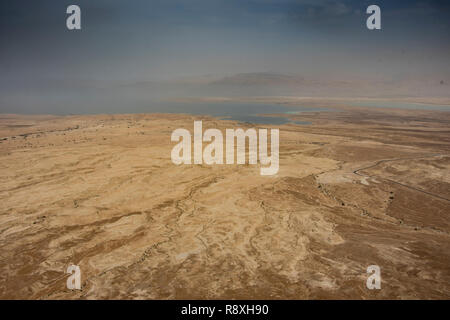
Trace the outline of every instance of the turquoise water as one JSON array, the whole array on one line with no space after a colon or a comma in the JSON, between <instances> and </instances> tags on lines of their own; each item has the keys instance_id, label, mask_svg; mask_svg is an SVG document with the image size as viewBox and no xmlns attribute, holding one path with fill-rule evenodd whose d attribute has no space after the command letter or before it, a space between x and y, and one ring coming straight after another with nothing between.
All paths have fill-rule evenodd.
<instances>
[{"instance_id":1,"label":"turquoise water","mask_svg":"<svg viewBox=\"0 0 450 320\"><path fill-rule=\"evenodd\" d=\"M248 123L257 124L268 124L279 125L289 123L301 125L308 125L312 123L301 121L293 121L289 119L289 115L301 115L302 112L325 111L333 111L325 108L317 108L297 106L285 106L281 104L255 103L231 102L218 102L208 103L204 102L186 103L175 103L171 102L162 104L158 106L153 105L150 112L179 113L184 113L198 115L206 115ZM450 111L450 106L400 102L395 102L371 100L371 101L362 100L360 101L352 101L347 103L348 105L364 107L405 109L416 110L427 110ZM267 114L286 114L286 117L280 116L264 116Z\"/></svg>"},{"instance_id":2,"label":"turquoise water","mask_svg":"<svg viewBox=\"0 0 450 320\"><path fill-rule=\"evenodd\" d=\"M206 115L243 122L258 124L271 124L278 125L288 123L303 125L311 124L309 122L297 121L292 121L287 117L292 114L297 114L302 112L321 111L327 111L323 108L316 108L296 106L285 106L278 104L249 103L235 102L222 102L208 103L204 102L186 103L173 103L171 102L152 108L151 112L178 113L184 113L198 115ZM286 117L264 116L264 114L286 114Z\"/></svg>"},{"instance_id":3,"label":"turquoise water","mask_svg":"<svg viewBox=\"0 0 450 320\"><path fill-rule=\"evenodd\" d=\"M177 113L197 115L208 115L224 119L228 119L246 123L259 124L267 124L280 125L288 123L302 125L307 125L311 124L310 122L289 120L289 116L296 115L301 116L301 112L328 111L336 111L332 109L297 106L289 106L274 103L242 102L180 102L142 101L139 103L131 103L127 104L126 101L115 101L110 103L107 108L101 104L83 104L77 107L77 114L120 113ZM425 110L450 111L450 106L414 103L398 102L392 102L380 100L352 100L354 101L342 102L347 105L363 107L407 109L414 110ZM34 108L33 113L55 114L66 114L59 109L53 109L50 107L46 109ZM264 116L269 114L287 115L285 116ZM12 113L22 113L16 110Z\"/></svg>"}]
</instances>

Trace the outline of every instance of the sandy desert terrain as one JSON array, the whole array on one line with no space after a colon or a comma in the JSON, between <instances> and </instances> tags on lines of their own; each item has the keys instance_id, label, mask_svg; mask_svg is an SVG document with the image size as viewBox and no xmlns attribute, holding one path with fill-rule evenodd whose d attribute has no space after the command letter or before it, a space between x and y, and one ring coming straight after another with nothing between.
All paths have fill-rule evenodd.
<instances>
[{"instance_id":1,"label":"sandy desert terrain","mask_svg":"<svg viewBox=\"0 0 450 320\"><path fill-rule=\"evenodd\" d=\"M343 107L336 111L292 115L292 119L311 121L312 125L280 125L280 170L276 176L261 176L256 165L174 165L170 158L172 131L177 128L192 129L194 119L203 119L204 128L242 128L254 126L206 117L171 114L97 115L87 116L36 116L0 115L0 299L289 299L415 299L450 299L450 112L352 108ZM72 264L79 265L82 273L82 290L66 289L66 268ZM381 266L382 290L368 290L366 268L373 264Z\"/></svg>"}]
</instances>

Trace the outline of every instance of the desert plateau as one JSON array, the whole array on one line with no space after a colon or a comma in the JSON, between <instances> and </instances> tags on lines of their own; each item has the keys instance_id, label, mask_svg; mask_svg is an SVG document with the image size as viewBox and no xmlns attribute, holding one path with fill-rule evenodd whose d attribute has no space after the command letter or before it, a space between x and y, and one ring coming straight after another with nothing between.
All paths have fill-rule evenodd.
<instances>
[{"instance_id":1,"label":"desert plateau","mask_svg":"<svg viewBox=\"0 0 450 320\"><path fill-rule=\"evenodd\" d=\"M307 121L311 124L254 125L211 117L182 114L134 114L53 116L1 114L0 122L0 299L450 299L450 112L353 107L344 106L329 112L308 112L290 115L291 120ZM261 176L256 165L176 165L171 162L170 153L174 143L169 140L175 128L192 128L194 120L202 120L205 128L278 128L280 132L280 168L275 176ZM66 288L67 266L77 264L81 271L82 290L70 290ZM379 265L381 270L382 290L368 290L366 285L368 265Z\"/></svg>"}]
</instances>

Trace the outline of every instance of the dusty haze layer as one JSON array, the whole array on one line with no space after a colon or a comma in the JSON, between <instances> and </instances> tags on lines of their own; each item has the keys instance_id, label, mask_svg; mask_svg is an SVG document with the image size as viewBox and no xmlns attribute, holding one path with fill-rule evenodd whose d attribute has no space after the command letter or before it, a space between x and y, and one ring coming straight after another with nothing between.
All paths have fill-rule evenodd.
<instances>
[{"instance_id":1,"label":"dusty haze layer","mask_svg":"<svg viewBox=\"0 0 450 320\"><path fill-rule=\"evenodd\" d=\"M0 298L48 299L103 298L161 299L208 298L274 299L359 298L372 299L397 298L450 298L450 157L450 112L433 112L342 108L339 112L303 113L299 119L313 122L310 126L284 125L280 127L280 170L276 176L260 176L258 166L250 165L174 165L170 159L172 130L184 127L192 131L194 119L203 119L204 128L234 128L251 126L211 118L164 114L75 116L62 117L2 115L0 121ZM71 264L79 265L82 273L82 290L67 290L65 269ZM381 267L382 290L366 289L366 268L373 263Z\"/></svg>"}]
</instances>

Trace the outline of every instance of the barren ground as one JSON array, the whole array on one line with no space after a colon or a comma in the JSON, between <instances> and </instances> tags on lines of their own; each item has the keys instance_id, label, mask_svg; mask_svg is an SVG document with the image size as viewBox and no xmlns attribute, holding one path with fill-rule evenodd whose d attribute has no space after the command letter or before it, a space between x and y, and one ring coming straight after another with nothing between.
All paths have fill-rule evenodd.
<instances>
[{"instance_id":1,"label":"barren ground","mask_svg":"<svg viewBox=\"0 0 450 320\"><path fill-rule=\"evenodd\" d=\"M192 132L194 117L187 115L149 114L145 115L48 116L0 115L0 298L25 299L125 298L130 299L318 299L325 298L348 299L450 298L450 112L380 110L342 108L338 111L303 114L297 120L312 121L312 125L280 125L280 170L276 176L261 176L257 165L174 165L170 158L172 130L186 127ZM79 265L82 273L82 290L67 290L65 269L71 264ZM367 277L366 268L373 264L381 266L382 290L368 290L365 284ZM239 128L247 125L203 117L203 128Z\"/></svg>"}]
</instances>

